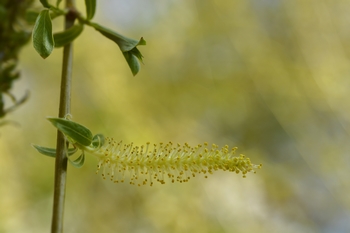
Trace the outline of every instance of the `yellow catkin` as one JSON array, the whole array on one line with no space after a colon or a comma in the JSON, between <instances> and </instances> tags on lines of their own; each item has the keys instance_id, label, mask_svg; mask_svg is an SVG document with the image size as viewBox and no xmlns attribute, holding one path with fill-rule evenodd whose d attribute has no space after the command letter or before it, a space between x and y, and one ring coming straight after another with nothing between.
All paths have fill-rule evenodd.
<instances>
[{"instance_id":1,"label":"yellow catkin","mask_svg":"<svg viewBox=\"0 0 350 233\"><path fill-rule=\"evenodd\" d=\"M250 160L243 155L235 156L236 147L230 150L227 145L221 148L214 144L209 149L207 143L201 144L191 148L186 142L183 146L179 144L175 145L170 142L166 144L161 143L150 146L149 142L144 146L139 147L132 144L122 144L122 141L117 142L107 137L103 146L95 151L90 151L93 155L97 156L99 160L96 173L102 170L102 175L105 180L108 176L114 183L124 182L126 173L129 173L129 183L135 185L141 186L147 184L153 185L155 181L164 184L166 179L173 183L178 182L182 183L187 182L198 174L202 173L206 178L215 171L219 170L242 173L244 178L248 172L255 172L255 169L259 169L263 165L253 165Z\"/></svg>"}]
</instances>

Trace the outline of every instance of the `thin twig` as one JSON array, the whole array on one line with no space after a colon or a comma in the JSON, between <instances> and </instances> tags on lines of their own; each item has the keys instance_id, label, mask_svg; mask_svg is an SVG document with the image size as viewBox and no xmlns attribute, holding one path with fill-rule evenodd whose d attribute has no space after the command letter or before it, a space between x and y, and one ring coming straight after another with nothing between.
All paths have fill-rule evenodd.
<instances>
[{"instance_id":1,"label":"thin twig","mask_svg":"<svg viewBox=\"0 0 350 233\"><path fill-rule=\"evenodd\" d=\"M51 230L52 233L63 233L63 225L64 205L66 189L67 163L67 159L65 149L65 139L62 133L58 132L57 135L57 150L55 164L54 196L53 207L52 223ZM63 54L62 74L61 79L60 99L59 110L59 117L64 117L70 113L71 83L72 77L73 47L72 42L64 47ZM74 24L75 17L68 13L65 18L65 27L66 29L70 27ZM69 8L74 8L74 0L66 0L66 6L69 10Z\"/></svg>"}]
</instances>

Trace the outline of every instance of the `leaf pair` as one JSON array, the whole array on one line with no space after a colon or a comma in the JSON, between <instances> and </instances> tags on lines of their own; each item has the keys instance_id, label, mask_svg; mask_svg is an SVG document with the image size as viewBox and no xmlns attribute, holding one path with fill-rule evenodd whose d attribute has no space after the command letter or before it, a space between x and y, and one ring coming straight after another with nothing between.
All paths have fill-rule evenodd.
<instances>
[{"instance_id":1,"label":"leaf pair","mask_svg":"<svg viewBox=\"0 0 350 233\"><path fill-rule=\"evenodd\" d=\"M48 118L49 121L61 132L65 135L69 142L73 144L74 148L66 148L67 156L68 158L77 152L78 148L82 150L82 154L78 158L74 160L69 159L73 166L80 167L84 164L85 158L84 150L95 150L101 147L104 143L104 135L100 134L93 136L90 130L84 126L69 120L61 118ZM52 157L56 157L56 149L44 147L36 145L32 146L40 153L47 156Z\"/></svg>"},{"instance_id":2,"label":"leaf pair","mask_svg":"<svg viewBox=\"0 0 350 233\"><path fill-rule=\"evenodd\" d=\"M146 45L146 41L141 37L141 39L140 40L136 40L128 38L120 34L102 26L98 24L94 23L89 24L93 27L103 35L117 44L122 52L134 76L138 73L140 69L140 65L139 61L143 61L143 57L141 53L137 48L138 45Z\"/></svg>"},{"instance_id":3,"label":"leaf pair","mask_svg":"<svg viewBox=\"0 0 350 233\"><path fill-rule=\"evenodd\" d=\"M49 9L45 9L41 11L36 20L33 31L33 43L34 47L41 57L46 58L50 55L55 47L62 47L74 41L82 32L85 24L93 27L103 35L117 44L122 52L134 76L140 71L140 63L143 57L141 53L137 48L138 45L145 45L146 41L142 38L138 40L131 39L98 24L89 21L94 17L96 8L96 0L85 0L86 10L86 19L83 18L78 14L79 23L62 32L53 34L52 31L52 17L50 11L58 15L62 15L66 13L58 8L60 1L57 1L57 7L50 5L47 0L40 0L43 6Z\"/></svg>"}]
</instances>

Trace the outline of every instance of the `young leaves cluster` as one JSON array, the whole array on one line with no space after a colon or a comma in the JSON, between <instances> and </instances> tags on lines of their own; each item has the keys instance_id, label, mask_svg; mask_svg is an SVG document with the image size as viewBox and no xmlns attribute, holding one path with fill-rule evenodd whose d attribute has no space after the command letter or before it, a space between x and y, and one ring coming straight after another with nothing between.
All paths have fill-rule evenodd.
<instances>
[{"instance_id":1,"label":"young leaves cluster","mask_svg":"<svg viewBox=\"0 0 350 233\"><path fill-rule=\"evenodd\" d=\"M85 0L86 12L86 17L84 17L75 9L62 10L59 7L61 0L57 0L56 6L51 5L47 0L39 0L45 9L41 11L39 15L37 16L33 31L33 46L42 58L47 58L52 52L55 47L57 48L65 46L75 40L83 31L85 25L91 26L98 31L104 36L117 44L122 52L133 74L136 75L140 69L140 61L142 62L143 56L136 46L141 45L146 45L146 41L142 38L138 40L131 39L91 21L95 15L96 7L96 0ZM78 23L62 32L53 33L52 26L52 19L61 16L67 15L69 14L78 19Z\"/></svg>"},{"instance_id":2,"label":"young leaves cluster","mask_svg":"<svg viewBox=\"0 0 350 233\"><path fill-rule=\"evenodd\" d=\"M99 149L104 143L104 135L100 134L93 135L89 129L82 125L67 119L61 118L53 118L49 117L48 119L53 125L55 127L61 132L65 135L66 139L73 145L73 148L66 148L66 154L68 158L72 165L79 168L83 165L85 160L85 156L84 151L93 151ZM44 147L36 145L32 145L36 150L42 154L51 157L56 157L56 149ZM82 151L81 155L75 160L71 160L69 157L76 153L80 148Z\"/></svg>"}]
</instances>

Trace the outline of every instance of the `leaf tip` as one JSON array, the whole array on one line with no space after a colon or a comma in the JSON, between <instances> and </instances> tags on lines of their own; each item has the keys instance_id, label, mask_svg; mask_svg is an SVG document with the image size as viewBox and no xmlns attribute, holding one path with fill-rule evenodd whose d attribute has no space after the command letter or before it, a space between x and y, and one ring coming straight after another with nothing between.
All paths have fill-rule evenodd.
<instances>
[{"instance_id":1,"label":"leaf tip","mask_svg":"<svg viewBox=\"0 0 350 233\"><path fill-rule=\"evenodd\" d=\"M56 119L58 118L55 117L48 116L45 118L51 122L55 120Z\"/></svg>"},{"instance_id":2,"label":"leaf tip","mask_svg":"<svg viewBox=\"0 0 350 233\"><path fill-rule=\"evenodd\" d=\"M47 59L45 58L49 57L49 55L45 55L41 54L40 55L43 59Z\"/></svg>"},{"instance_id":3,"label":"leaf tip","mask_svg":"<svg viewBox=\"0 0 350 233\"><path fill-rule=\"evenodd\" d=\"M139 42L138 45L146 45L146 42L143 37L141 37Z\"/></svg>"}]
</instances>

